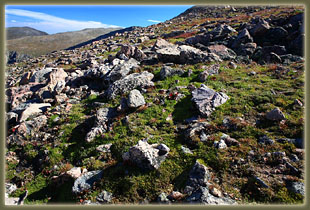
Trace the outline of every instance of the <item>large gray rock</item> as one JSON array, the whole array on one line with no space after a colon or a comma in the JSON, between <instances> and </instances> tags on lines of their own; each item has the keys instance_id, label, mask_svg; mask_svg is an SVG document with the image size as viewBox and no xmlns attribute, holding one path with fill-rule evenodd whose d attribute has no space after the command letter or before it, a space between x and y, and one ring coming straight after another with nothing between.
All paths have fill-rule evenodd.
<instances>
[{"instance_id":1,"label":"large gray rock","mask_svg":"<svg viewBox=\"0 0 310 210\"><path fill-rule=\"evenodd\" d=\"M149 145L146 141L140 140L137 144L129 149L129 151L123 154L123 160L131 162L135 164L139 167L143 169L147 169L152 170L157 169L159 168L161 163L165 160L170 150L165 144L155 144Z\"/></svg>"},{"instance_id":2,"label":"large gray rock","mask_svg":"<svg viewBox=\"0 0 310 210\"><path fill-rule=\"evenodd\" d=\"M243 29L243 30L239 32L237 37L233 43L232 46L233 50L234 48L238 48L241 44L249 43L247 42L253 42L253 39L250 34L248 30L247 29Z\"/></svg>"},{"instance_id":3,"label":"large gray rock","mask_svg":"<svg viewBox=\"0 0 310 210\"><path fill-rule=\"evenodd\" d=\"M163 45L164 47L156 49L156 52L159 60L165 63L170 63L170 62L174 63L185 64L193 64L202 62L221 61L223 61L215 54L211 53L209 54L198 49L187 45L182 45L178 46L170 43L166 45Z\"/></svg>"},{"instance_id":4,"label":"large gray rock","mask_svg":"<svg viewBox=\"0 0 310 210\"><path fill-rule=\"evenodd\" d=\"M180 51L176 45L170 45L167 47L158 49L157 51L156 49L157 56L160 61L167 63L173 62L174 63L179 63L180 55Z\"/></svg>"},{"instance_id":5,"label":"large gray rock","mask_svg":"<svg viewBox=\"0 0 310 210\"><path fill-rule=\"evenodd\" d=\"M183 64L193 64L197 63L206 62L216 61L221 62L222 60L215 54L211 53L207 53L200 50L196 48L190 46L184 45L182 45L178 47L180 51L180 60L179 62Z\"/></svg>"},{"instance_id":6,"label":"large gray rock","mask_svg":"<svg viewBox=\"0 0 310 210\"><path fill-rule=\"evenodd\" d=\"M117 65L113 66L112 70L107 73L104 77L104 80L109 84L111 84L117 80L121 79L128 75L132 70L139 67L139 62L133 58L130 58L130 59L124 62Z\"/></svg>"},{"instance_id":7,"label":"large gray rock","mask_svg":"<svg viewBox=\"0 0 310 210\"><path fill-rule=\"evenodd\" d=\"M61 68L54 68L49 74L48 76L47 85L39 90L37 94L41 100L47 99L48 98L52 98L56 95L60 94L65 87L66 86L66 82L65 80L68 76L68 74Z\"/></svg>"},{"instance_id":8,"label":"large gray rock","mask_svg":"<svg viewBox=\"0 0 310 210\"><path fill-rule=\"evenodd\" d=\"M28 84L17 87L12 87L7 89L6 92L6 96L7 103L9 103L12 110L18 107L19 107L19 105L24 103L27 101L28 103L30 99L33 98L34 92L38 91L40 88L44 87L44 84L34 83L30 83L32 84Z\"/></svg>"},{"instance_id":9,"label":"large gray rock","mask_svg":"<svg viewBox=\"0 0 310 210\"><path fill-rule=\"evenodd\" d=\"M250 32L252 36L260 36L265 35L268 30L270 29L270 25L264 20L260 19L258 23L254 26L255 27L251 29Z\"/></svg>"},{"instance_id":10,"label":"large gray rock","mask_svg":"<svg viewBox=\"0 0 310 210\"><path fill-rule=\"evenodd\" d=\"M161 38L160 38L158 39L157 39L151 50L153 51L157 51L156 50L168 47L171 47L175 45L171 43L170 43L167 41Z\"/></svg>"},{"instance_id":11,"label":"large gray rock","mask_svg":"<svg viewBox=\"0 0 310 210\"><path fill-rule=\"evenodd\" d=\"M278 40L276 39L280 40L286 38L288 34L288 31L286 30L282 27L275 27L271 28L268 32L268 37L269 39Z\"/></svg>"},{"instance_id":12,"label":"large gray rock","mask_svg":"<svg viewBox=\"0 0 310 210\"><path fill-rule=\"evenodd\" d=\"M213 35L209 33L207 34L200 34L193 37L191 37L185 40L185 43L191 45L195 45L199 43L200 44L208 45L211 40L212 40L213 36Z\"/></svg>"},{"instance_id":13,"label":"large gray rock","mask_svg":"<svg viewBox=\"0 0 310 210\"><path fill-rule=\"evenodd\" d=\"M86 190L92 189L91 188L95 181L99 180L102 176L103 175L103 171L99 170L96 171L94 171L88 172L84 174L75 180L74 185L72 188L72 192L76 194L78 194L83 192Z\"/></svg>"},{"instance_id":14,"label":"large gray rock","mask_svg":"<svg viewBox=\"0 0 310 210\"><path fill-rule=\"evenodd\" d=\"M203 187L207 187L208 185L208 183L211 177L211 175L207 167L199 162L200 161L196 161L194 165L189 174L189 178L188 180L185 188L184 191L186 194L190 194L196 190L201 186Z\"/></svg>"},{"instance_id":15,"label":"large gray rock","mask_svg":"<svg viewBox=\"0 0 310 210\"><path fill-rule=\"evenodd\" d=\"M134 89L147 87L154 86L154 83L150 80L152 80L154 76L153 74L146 71L145 71L141 73L134 73L127 76L122 79L118 80L109 86L109 87L106 92L108 99L112 99L119 95L126 93Z\"/></svg>"},{"instance_id":16,"label":"large gray rock","mask_svg":"<svg viewBox=\"0 0 310 210\"><path fill-rule=\"evenodd\" d=\"M217 55L223 60L231 60L235 58L236 57L236 53L232 50L229 48L228 48L224 45L211 45L207 47L208 52L213 53Z\"/></svg>"},{"instance_id":17,"label":"large gray rock","mask_svg":"<svg viewBox=\"0 0 310 210\"><path fill-rule=\"evenodd\" d=\"M145 104L145 101L143 96L140 92L140 91L135 89L131 91L130 91L127 102L128 106L132 108L136 108Z\"/></svg>"},{"instance_id":18,"label":"large gray rock","mask_svg":"<svg viewBox=\"0 0 310 210\"><path fill-rule=\"evenodd\" d=\"M84 72L84 76L85 78L94 79L100 79L104 77L111 69L110 66L106 65L101 65L101 66L94 68L89 69Z\"/></svg>"},{"instance_id":19,"label":"large gray rock","mask_svg":"<svg viewBox=\"0 0 310 210\"><path fill-rule=\"evenodd\" d=\"M165 78L170 77L174 75L179 75L180 77L183 73L184 75L184 70L180 69L174 69L168 66L163 66L160 72L160 75L161 79L167 79Z\"/></svg>"},{"instance_id":20,"label":"large gray rock","mask_svg":"<svg viewBox=\"0 0 310 210\"><path fill-rule=\"evenodd\" d=\"M117 57L123 60L128 60L129 58L133 58L139 61L141 61L146 58L146 56L142 50L141 50L137 47L129 45L122 45L120 51L116 54L116 58Z\"/></svg>"},{"instance_id":21,"label":"large gray rock","mask_svg":"<svg viewBox=\"0 0 310 210\"><path fill-rule=\"evenodd\" d=\"M54 69L52 68L46 68L35 72L34 73L30 79L29 82L41 83L45 82L48 78L49 73Z\"/></svg>"},{"instance_id":22,"label":"large gray rock","mask_svg":"<svg viewBox=\"0 0 310 210\"><path fill-rule=\"evenodd\" d=\"M192 91L192 100L202 115L207 116L211 115L211 114L215 109L217 107L225 103L229 98L226 94L221 92L217 92L209 88L203 84L202 84L200 88L196 88L196 89Z\"/></svg>"},{"instance_id":23,"label":"large gray rock","mask_svg":"<svg viewBox=\"0 0 310 210\"><path fill-rule=\"evenodd\" d=\"M227 37L229 33L235 32L237 31L230 26L225 24L221 24L217 26L214 30L210 32L213 36L213 40L221 39Z\"/></svg>"}]
</instances>

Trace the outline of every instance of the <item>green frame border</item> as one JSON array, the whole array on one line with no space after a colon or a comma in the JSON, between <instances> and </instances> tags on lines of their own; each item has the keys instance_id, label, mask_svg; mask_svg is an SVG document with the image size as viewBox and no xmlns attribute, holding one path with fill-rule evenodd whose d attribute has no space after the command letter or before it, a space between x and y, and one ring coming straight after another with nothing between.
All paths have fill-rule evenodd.
<instances>
[{"instance_id":1,"label":"green frame border","mask_svg":"<svg viewBox=\"0 0 310 210\"><path fill-rule=\"evenodd\" d=\"M115 209L124 208L132 209L139 208L161 209L182 208L193 208L197 209L212 208L220 209L235 208L249 209L252 208L265 208L280 209L284 208L305 209L309 209L309 201L310 197L309 192L310 186L309 188L310 182L308 182L309 168L307 166L309 162L309 150L307 142L309 135L308 127L310 118L308 109L309 107L309 97L306 96L309 91L309 77L309 73L307 73L307 67L309 66L307 56L310 55L308 46L309 42L308 39L310 18L308 12L310 2L306 0L298 0L294 1L288 0L274 0L270 1L266 0L225 0L221 1L215 0L193 0L189 1L183 0L131 0L86 0L49 0L42 2L42 0L0 0L0 25L1 29L0 38L0 95L2 99L0 105L0 138L2 139L0 147L0 171L1 169L0 178L0 205L1 209L14 209L23 208L27 209L38 208L55 208L59 209L76 208L111 208ZM6 135L5 116L5 72L5 29L5 5L198 5L200 4L221 5L225 5L229 4L234 5L304 5L305 9L305 46L304 50L305 66L305 108L305 137L304 135L306 153L305 157L306 161L305 168L305 186L306 188L305 201L303 205L256 205L221 206L217 206L171 205L167 206L161 205L126 205L88 206L68 205L62 204L58 205L45 205L13 206L5 206L4 201L4 196L5 188L4 184L5 178L5 139Z\"/></svg>"}]
</instances>

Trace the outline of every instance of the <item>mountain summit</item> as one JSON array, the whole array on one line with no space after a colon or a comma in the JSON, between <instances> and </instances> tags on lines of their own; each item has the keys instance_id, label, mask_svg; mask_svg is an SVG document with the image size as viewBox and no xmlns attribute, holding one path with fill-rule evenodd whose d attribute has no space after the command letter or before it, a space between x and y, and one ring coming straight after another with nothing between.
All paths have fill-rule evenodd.
<instances>
[{"instance_id":1,"label":"mountain summit","mask_svg":"<svg viewBox=\"0 0 310 210\"><path fill-rule=\"evenodd\" d=\"M7 40L16 39L29 36L41 36L48 35L48 33L42 31L29 27L9 27L7 28L6 29L6 38Z\"/></svg>"}]
</instances>

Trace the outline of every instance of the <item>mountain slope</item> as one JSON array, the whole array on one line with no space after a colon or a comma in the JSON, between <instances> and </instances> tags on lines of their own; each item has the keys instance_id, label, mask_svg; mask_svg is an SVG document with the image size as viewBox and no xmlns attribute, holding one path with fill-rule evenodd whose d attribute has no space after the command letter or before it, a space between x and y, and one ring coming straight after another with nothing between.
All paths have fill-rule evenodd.
<instances>
[{"instance_id":1,"label":"mountain slope","mask_svg":"<svg viewBox=\"0 0 310 210\"><path fill-rule=\"evenodd\" d=\"M10 196L17 198L29 193L23 204L56 203L93 204L209 204L305 204L305 141L308 137L304 136L305 84L305 68L302 53L304 30L303 16L305 8L301 6L292 7L282 6L258 7L209 7L210 13L196 7L188 13L164 22L146 27L135 27L116 33L112 36L105 36L68 50L62 50L7 66L6 92L7 118L6 188Z\"/></svg>"},{"instance_id":2,"label":"mountain slope","mask_svg":"<svg viewBox=\"0 0 310 210\"><path fill-rule=\"evenodd\" d=\"M16 39L28 36L41 36L48 35L48 33L41 31L35 29L30 27L10 27L6 28L6 38L7 40Z\"/></svg>"},{"instance_id":3,"label":"mountain slope","mask_svg":"<svg viewBox=\"0 0 310 210\"><path fill-rule=\"evenodd\" d=\"M35 57L38 56L55 51L67 48L86 41L97 37L115 30L117 30L120 28L96 28L92 29L86 29L79 31L68 32L42 36L37 36L25 37L17 39L7 40L7 51L14 51L20 54L24 54Z\"/></svg>"}]
</instances>

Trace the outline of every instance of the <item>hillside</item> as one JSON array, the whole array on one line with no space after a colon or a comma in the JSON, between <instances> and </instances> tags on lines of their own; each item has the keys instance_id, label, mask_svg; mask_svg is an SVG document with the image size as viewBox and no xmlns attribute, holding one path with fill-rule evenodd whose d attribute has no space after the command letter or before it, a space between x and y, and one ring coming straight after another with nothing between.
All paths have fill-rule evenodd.
<instances>
[{"instance_id":1,"label":"hillside","mask_svg":"<svg viewBox=\"0 0 310 210\"><path fill-rule=\"evenodd\" d=\"M35 29L30 27L10 27L6 28L6 38L7 40L16 39L28 36L41 36L48 35L48 33L41 31Z\"/></svg>"},{"instance_id":2,"label":"hillside","mask_svg":"<svg viewBox=\"0 0 310 210\"><path fill-rule=\"evenodd\" d=\"M75 204L92 205L115 204L177 204L228 205L293 204L300 205L305 203L305 153L304 142L305 66L303 54L304 38L304 8L300 6L293 7L283 6L230 7L196 6L170 20L146 27L135 27L76 46L67 50L62 50L8 65L6 73L7 134L6 141L6 202L12 204L19 199L21 204Z\"/></svg>"},{"instance_id":3,"label":"hillside","mask_svg":"<svg viewBox=\"0 0 310 210\"><path fill-rule=\"evenodd\" d=\"M48 35L40 36L29 36L16 39L8 40L6 41L8 51L12 51L17 52L17 54L25 55L35 57L49 53L55 51L68 48L83 42L90 40L107 33L120 29L121 28L95 28L91 29L84 29L80 31L67 32Z\"/></svg>"}]
</instances>

